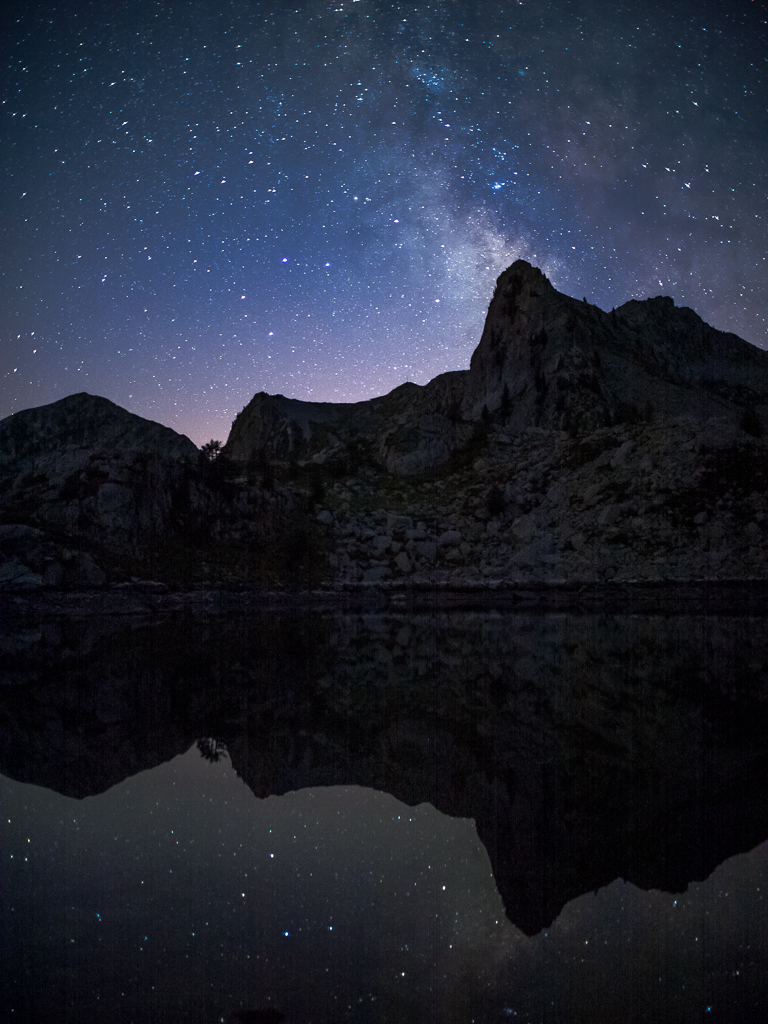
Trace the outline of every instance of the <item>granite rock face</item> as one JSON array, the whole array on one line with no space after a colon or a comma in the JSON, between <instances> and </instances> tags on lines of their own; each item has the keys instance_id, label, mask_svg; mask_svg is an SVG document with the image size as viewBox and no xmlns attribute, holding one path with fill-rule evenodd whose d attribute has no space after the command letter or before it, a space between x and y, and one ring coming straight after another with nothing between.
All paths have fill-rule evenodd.
<instances>
[{"instance_id":1,"label":"granite rock face","mask_svg":"<svg viewBox=\"0 0 768 1024\"><path fill-rule=\"evenodd\" d=\"M768 423L768 353L708 326L691 309L677 309L668 297L629 302L610 313L557 292L543 273L520 260L501 275L469 370L443 375L422 388L410 383L379 399L354 405L314 405L259 394L235 422L226 448L236 461L290 459L325 470L318 523L326 535L332 580L344 584L481 586L542 583L749 578L764 577L768 560L768 446L762 434Z\"/></svg>"},{"instance_id":2,"label":"granite rock face","mask_svg":"<svg viewBox=\"0 0 768 1024\"><path fill-rule=\"evenodd\" d=\"M471 359L463 407L464 413L471 418L479 416L484 404L505 423L518 429L534 426L580 433L625 422L662 423L683 415L701 420L723 418L738 422L746 409L764 408L768 399L768 354L735 336L712 329L689 308L677 308L668 296L628 302L610 313L557 292L541 272L520 259L499 277L481 340Z\"/></svg>"}]
</instances>

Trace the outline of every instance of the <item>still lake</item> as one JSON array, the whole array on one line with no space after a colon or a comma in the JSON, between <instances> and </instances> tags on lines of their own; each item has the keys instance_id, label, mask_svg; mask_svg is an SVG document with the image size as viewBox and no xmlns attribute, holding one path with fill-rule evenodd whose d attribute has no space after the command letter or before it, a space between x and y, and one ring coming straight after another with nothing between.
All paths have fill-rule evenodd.
<instances>
[{"instance_id":1,"label":"still lake","mask_svg":"<svg viewBox=\"0 0 768 1024\"><path fill-rule=\"evenodd\" d=\"M751 614L478 611L346 612L296 610L153 615L4 615L0 629L0 1020L103 1024L278 1022L289 1024L429 1024L763 1021L768 1003L768 799L768 617Z\"/></svg>"}]
</instances>

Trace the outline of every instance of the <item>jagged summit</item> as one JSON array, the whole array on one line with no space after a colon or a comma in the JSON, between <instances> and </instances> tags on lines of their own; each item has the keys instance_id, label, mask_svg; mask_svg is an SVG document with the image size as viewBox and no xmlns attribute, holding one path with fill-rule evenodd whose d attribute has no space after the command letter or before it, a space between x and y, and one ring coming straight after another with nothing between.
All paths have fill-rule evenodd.
<instances>
[{"instance_id":1,"label":"jagged summit","mask_svg":"<svg viewBox=\"0 0 768 1024\"><path fill-rule=\"evenodd\" d=\"M702 421L721 418L738 423L747 410L768 412L768 354L733 334L716 331L688 308L677 308L668 296L631 301L608 313L591 304L559 293L541 270L520 259L499 276L479 344L471 358L469 370L441 375L423 387L406 384L383 397L353 404L309 403L260 393L235 420L226 450L235 461L247 462L258 457L323 457L348 443L351 436L367 439L381 464L394 473L415 474L446 461L472 434L472 424L490 420L515 430L536 427L578 434L625 422L662 422L683 416Z\"/></svg>"},{"instance_id":2,"label":"jagged summit","mask_svg":"<svg viewBox=\"0 0 768 1024\"><path fill-rule=\"evenodd\" d=\"M669 296L631 301L608 314L592 304L560 294L539 270L519 259L499 277L479 345L472 356L463 411L471 418L479 415L485 403L491 411L504 407L505 421L516 427L537 426L579 433L628 421L657 421L683 415L701 419L738 416L736 409L768 401L768 354L737 337L711 328L688 308L677 309Z\"/></svg>"}]
</instances>

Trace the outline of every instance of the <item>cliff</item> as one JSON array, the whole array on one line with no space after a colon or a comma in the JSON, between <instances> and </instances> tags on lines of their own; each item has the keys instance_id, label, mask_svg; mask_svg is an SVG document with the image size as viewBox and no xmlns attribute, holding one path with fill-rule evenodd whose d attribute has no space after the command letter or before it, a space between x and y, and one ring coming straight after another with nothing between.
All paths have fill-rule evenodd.
<instances>
[{"instance_id":1,"label":"cliff","mask_svg":"<svg viewBox=\"0 0 768 1024\"><path fill-rule=\"evenodd\" d=\"M768 354L735 336L709 327L689 308L678 309L668 296L628 302L610 313L557 292L542 272L519 260L499 277L478 348L472 356L463 406L466 415L479 416L484 403L491 410L501 411L504 421L519 429L531 426L582 433L622 423L651 422L659 424L683 415L702 421L719 417L738 422L747 407L764 406L768 400Z\"/></svg>"}]
</instances>

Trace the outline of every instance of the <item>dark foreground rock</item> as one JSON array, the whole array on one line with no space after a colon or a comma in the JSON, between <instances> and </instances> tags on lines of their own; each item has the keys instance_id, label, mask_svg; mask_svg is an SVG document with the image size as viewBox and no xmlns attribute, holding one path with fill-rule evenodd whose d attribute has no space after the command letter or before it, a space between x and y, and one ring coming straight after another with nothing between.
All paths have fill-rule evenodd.
<instances>
[{"instance_id":1,"label":"dark foreground rock","mask_svg":"<svg viewBox=\"0 0 768 1024\"><path fill-rule=\"evenodd\" d=\"M204 586L209 579L222 580L217 562L238 563L251 580L270 577L265 558L276 563L271 575L278 576L284 565L274 556L273 532L281 536L292 526L295 497L285 487L279 492L232 486L221 465L210 463L188 438L158 424L134 415L102 398L81 393L44 407L22 411L0 422L0 590L27 591L43 588L80 590L115 584L159 582L174 587ZM261 542L255 552L246 541L255 534ZM236 549L245 540L245 557Z\"/></svg>"}]
</instances>

